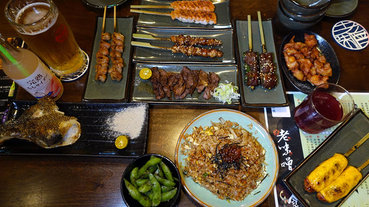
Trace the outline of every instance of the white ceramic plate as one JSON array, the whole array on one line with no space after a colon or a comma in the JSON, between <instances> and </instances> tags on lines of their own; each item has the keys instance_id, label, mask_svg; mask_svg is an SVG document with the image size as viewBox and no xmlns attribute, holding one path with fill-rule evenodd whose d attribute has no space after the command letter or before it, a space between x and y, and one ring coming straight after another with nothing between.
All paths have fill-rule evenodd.
<instances>
[{"instance_id":1,"label":"white ceramic plate","mask_svg":"<svg viewBox=\"0 0 369 207\"><path fill-rule=\"evenodd\" d=\"M265 200L272 190L278 175L279 168L277 151L273 140L267 131L262 126L259 122L250 116L242 112L229 109L216 109L204 113L195 118L187 124L181 133L176 147L175 156L175 161L181 175L181 181L187 193L195 200L203 206L221 207L228 206L256 206ZM229 120L233 122L236 122L245 129L251 132L258 142L262 145L265 150L265 167L267 176L254 191L252 191L243 201L231 201L219 199L217 196L199 184L193 181L192 177L183 176L182 170L187 156L183 155L181 151L181 146L184 142L184 138L185 134L189 134L193 132L193 127L206 126L211 126L211 122L217 122L221 116L225 120Z\"/></svg>"}]
</instances>

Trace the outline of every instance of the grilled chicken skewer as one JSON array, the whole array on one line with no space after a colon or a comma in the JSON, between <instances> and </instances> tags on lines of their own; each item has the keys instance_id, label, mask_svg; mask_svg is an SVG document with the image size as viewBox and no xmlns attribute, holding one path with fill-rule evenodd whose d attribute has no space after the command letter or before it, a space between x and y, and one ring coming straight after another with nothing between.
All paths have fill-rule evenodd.
<instances>
[{"instance_id":1,"label":"grilled chicken skewer","mask_svg":"<svg viewBox=\"0 0 369 207\"><path fill-rule=\"evenodd\" d=\"M101 82L105 82L107 77L108 68L109 62L108 54L109 54L110 45L109 40L110 42L110 34L105 32L106 12L107 7L105 6L104 8L104 12L102 26L102 32L101 36L100 45L98 52L96 53L95 80L97 80Z\"/></svg>"},{"instance_id":2,"label":"grilled chicken skewer","mask_svg":"<svg viewBox=\"0 0 369 207\"><path fill-rule=\"evenodd\" d=\"M212 48L212 49L197 47L193 46L175 45L171 47L164 47L151 45L150 43L144 42L131 41L131 45L136 46L149 48L160 49L169 50L173 53L180 53L184 54L188 56L198 56L214 58L221 57L223 56L223 52L217 49Z\"/></svg>"},{"instance_id":3,"label":"grilled chicken skewer","mask_svg":"<svg viewBox=\"0 0 369 207\"><path fill-rule=\"evenodd\" d=\"M244 53L245 73L246 78L245 76L246 85L249 86L252 90L256 86L260 84L259 71L258 54L255 52L253 52L252 35L251 16L252 15L248 15L248 34L249 46L249 50Z\"/></svg>"},{"instance_id":4,"label":"grilled chicken skewer","mask_svg":"<svg viewBox=\"0 0 369 207\"><path fill-rule=\"evenodd\" d=\"M152 8L165 9L184 10L198 11L209 12L214 12L215 8L214 4L210 1L206 0L207 1L201 0L196 0L194 1L175 1L171 3L169 4L171 5L131 5L131 8L141 9L144 8Z\"/></svg>"},{"instance_id":5,"label":"grilled chicken skewer","mask_svg":"<svg viewBox=\"0 0 369 207\"><path fill-rule=\"evenodd\" d=\"M273 61L273 57L272 53L267 53L266 47L265 44L264 35L260 11L257 12L259 25L260 35L262 46L262 51L263 51L260 55L259 63L260 65L260 83L263 87L267 89L271 89L275 87L277 83L276 67Z\"/></svg>"},{"instance_id":6,"label":"grilled chicken skewer","mask_svg":"<svg viewBox=\"0 0 369 207\"><path fill-rule=\"evenodd\" d=\"M208 46L218 46L222 45L222 41L218 39L213 38L195 37L188 35L182 35L184 34L170 36L170 38L160 37L155 37L151 35L145 34L140 34L134 33L132 37L137 39L156 40L161 40L170 41L178 45L195 46L195 45Z\"/></svg>"},{"instance_id":7,"label":"grilled chicken skewer","mask_svg":"<svg viewBox=\"0 0 369 207\"><path fill-rule=\"evenodd\" d=\"M139 10L135 9L130 9L130 12L148 14L165 16L169 16L174 20L176 19L182 22L189 23L194 23L207 25L205 24L216 24L217 22L216 14L213 12L194 11L188 10L175 10L169 13L160 12L152 11Z\"/></svg>"},{"instance_id":8,"label":"grilled chicken skewer","mask_svg":"<svg viewBox=\"0 0 369 207\"><path fill-rule=\"evenodd\" d=\"M347 157L363 144L369 137L369 132L360 140L349 150L344 154L335 153L332 157L328 159L323 162L310 173L304 180L304 187L307 192L320 192L325 188L331 183L341 174L348 164Z\"/></svg>"},{"instance_id":9,"label":"grilled chicken skewer","mask_svg":"<svg viewBox=\"0 0 369 207\"><path fill-rule=\"evenodd\" d=\"M124 36L120 33L116 31L118 31L116 21L116 6L114 6L114 32L112 36L111 45L110 58L111 62L111 66L108 71L112 80L120 81L122 78L122 72L124 64L124 59L123 61L122 55L124 48Z\"/></svg>"}]
</instances>

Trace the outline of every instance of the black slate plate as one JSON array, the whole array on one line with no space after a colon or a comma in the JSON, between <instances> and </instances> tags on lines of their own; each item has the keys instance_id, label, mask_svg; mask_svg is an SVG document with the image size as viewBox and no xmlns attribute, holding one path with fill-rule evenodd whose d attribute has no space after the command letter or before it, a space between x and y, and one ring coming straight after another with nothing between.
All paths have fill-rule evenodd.
<instances>
[{"instance_id":1,"label":"black slate plate","mask_svg":"<svg viewBox=\"0 0 369 207\"><path fill-rule=\"evenodd\" d=\"M306 206L314 206L327 207L340 206L355 190L362 182L369 177L369 166L365 167L361 172L363 176L362 180L359 183L347 196L333 203L325 203L318 200L315 193L307 193L304 189L304 180L306 176L322 162L335 154L333 153L340 153L344 154L346 152L353 146L363 137L369 132L369 119L360 108L346 121L339 125L323 143L322 143L307 157L283 180L287 186L302 203ZM368 149L369 147L369 141L366 141L348 157L349 165L358 167L364 163L369 157Z\"/></svg>"},{"instance_id":2,"label":"black slate plate","mask_svg":"<svg viewBox=\"0 0 369 207\"><path fill-rule=\"evenodd\" d=\"M97 25L94 42L93 48L93 52L91 56L91 61L89 67L89 74L86 89L85 87L84 100L118 100L125 101L127 93L127 88L129 72L128 72L131 59L131 40L133 25L133 18L117 18L117 24L118 32L122 33L125 37L124 46L124 50L122 55L124 62L123 73L122 71L123 78L119 81L115 81L111 79L109 75L104 83L95 80L95 76L96 54L99 49L99 45L101 38L102 17L97 17ZM114 32L113 18L106 18L106 24L105 31L110 33Z\"/></svg>"},{"instance_id":3,"label":"black slate plate","mask_svg":"<svg viewBox=\"0 0 369 207\"><path fill-rule=\"evenodd\" d=\"M64 112L67 116L73 116L77 118L81 125L82 132L80 137L77 142L69 146L62 147L51 149L44 149L35 144L25 140L13 139L5 141L0 147L0 155L27 155L31 154L38 155L58 155L81 156L95 156L118 157L138 157L146 153L146 148L148 129L148 104L122 103L107 104L103 103L57 103L59 110ZM146 112L140 135L134 139L130 139L128 145L125 149L120 150L116 148L114 142L116 137L118 136L116 132L110 131L109 127L111 124L110 118L123 110L139 106L144 106ZM9 118L18 117L31 105L35 104L35 102L19 101L13 102L13 106L9 113Z\"/></svg>"},{"instance_id":4,"label":"black slate plate","mask_svg":"<svg viewBox=\"0 0 369 207\"><path fill-rule=\"evenodd\" d=\"M274 62L276 66L276 72L278 79L276 87L270 90L268 90L260 86L255 87L255 89L252 89L246 85L245 80L246 76L245 69L245 65L243 59L243 53L249 50L248 39L248 21L237 20L236 24L238 47L238 56L240 67L240 73L241 77L240 86L242 93L242 104L247 107L273 107L284 106L288 105L288 103L285 90L281 76L278 61L276 57L276 51L274 41L272 23L270 20L262 22L263 26L265 42L267 51L273 53ZM261 44L261 40L259 30L258 21L252 21L252 29L253 51L260 53L262 52Z\"/></svg>"},{"instance_id":5,"label":"black slate plate","mask_svg":"<svg viewBox=\"0 0 369 207\"><path fill-rule=\"evenodd\" d=\"M290 41L293 36L295 36L295 42L305 42L304 37L304 33L311 34L315 35L318 43L318 47L323 54L326 58L327 62L329 62L331 66L332 70L332 76L328 80L329 83L338 83L340 75L340 65L337 57L334 50L328 42L322 37L317 34L310 31L297 31L291 33L284 37L283 41L279 50L279 56L278 54L280 64L285 74L288 79L296 88L302 92L308 94L316 87L307 81L301 81L295 78L289 70L287 66L284 58L283 49L284 45Z\"/></svg>"}]
</instances>

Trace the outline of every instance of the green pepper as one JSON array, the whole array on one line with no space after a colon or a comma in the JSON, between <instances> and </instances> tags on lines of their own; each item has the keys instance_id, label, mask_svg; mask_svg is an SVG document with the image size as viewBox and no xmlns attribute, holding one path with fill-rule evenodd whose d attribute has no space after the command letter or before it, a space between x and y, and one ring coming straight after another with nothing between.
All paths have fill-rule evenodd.
<instances>
[{"instance_id":1,"label":"green pepper","mask_svg":"<svg viewBox=\"0 0 369 207\"><path fill-rule=\"evenodd\" d=\"M151 200L148 197L141 194L134 185L131 184L128 180L124 179L125 185L131 197L138 201L142 206L147 207L151 206L152 204Z\"/></svg>"},{"instance_id":2,"label":"green pepper","mask_svg":"<svg viewBox=\"0 0 369 207\"><path fill-rule=\"evenodd\" d=\"M138 171L138 175L139 177L144 174L145 171L151 166L153 166L157 164L161 161L161 158L155 157L156 156L151 156L150 160L145 163Z\"/></svg>"},{"instance_id":3,"label":"green pepper","mask_svg":"<svg viewBox=\"0 0 369 207\"><path fill-rule=\"evenodd\" d=\"M157 175L155 175L155 177L159 183L168 187L174 187L176 185L175 182L162 178Z\"/></svg>"},{"instance_id":4,"label":"green pepper","mask_svg":"<svg viewBox=\"0 0 369 207\"><path fill-rule=\"evenodd\" d=\"M161 169L162 169L165 176L168 180L173 181L174 181L172 175L172 174L169 168L165 163L161 161L160 164Z\"/></svg>"},{"instance_id":5,"label":"green pepper","mask_svg":"<svg viewBox=\"0 0 369 207\"><path fill-rule=\"evenodd\" d=\"M149 176L150 181L152 184L152 189L153 195L152 202L152 206L156 206L160 204L161 200L161 189L160 184L157 180L154 175L150 173Z\"/></svg>"},{"instance_id":6,"label":"green pepper","mask_svg":"<svg viewBox=\"0 0 369 207\"><path fill-rule=\"evenodd\" d=\"M175 196L177 192L177 188L175 188L167 192L162 193L161 200L161 202L169 201L171 199Z\"/></svg>"}]
</instances>

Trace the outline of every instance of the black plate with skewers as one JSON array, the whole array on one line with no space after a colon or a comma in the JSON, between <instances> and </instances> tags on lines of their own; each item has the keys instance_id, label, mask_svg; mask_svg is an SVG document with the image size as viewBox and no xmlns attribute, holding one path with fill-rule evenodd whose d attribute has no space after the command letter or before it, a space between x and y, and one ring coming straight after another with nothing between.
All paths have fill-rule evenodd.
<instances>
[{"instance_id":1,"label":"black plate with skewers","mask_svg":"<svg viewBox=\"0 0 369 207\"><path fill-rule=\"evenodd\" d=\"M279 61L286 76L291 83L299 90L304 93L309 94L316 87L308 81L301 81L294 77L291 71L288 69L283 52L284 45L286 44L295 36L294 42L305 42L304 35L305 33L310 35L314 35L316 37L318 44L318 48L325 57L327 62L330 63L332 70L332 76L329 77L328 82L331 83L338 83L340 75L340 65L337 57L334 50L328 42L324 38L313 32L309 31L297 31L291 33L284 37L281 46L279 50Z\"/></svg>"}]
</instances>

